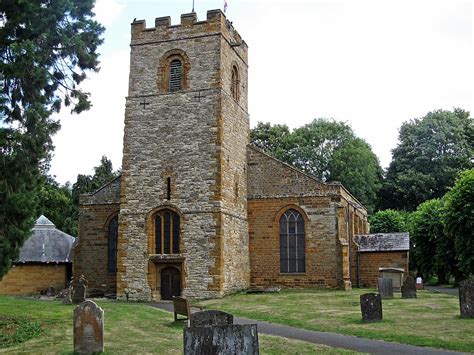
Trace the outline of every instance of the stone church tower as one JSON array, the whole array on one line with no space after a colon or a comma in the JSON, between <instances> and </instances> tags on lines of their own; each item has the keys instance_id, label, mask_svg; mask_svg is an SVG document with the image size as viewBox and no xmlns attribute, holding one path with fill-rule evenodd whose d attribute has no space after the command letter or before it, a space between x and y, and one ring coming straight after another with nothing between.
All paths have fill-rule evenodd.
<instances>
[{"instance_id":1,"label":"stone church tower","mask_svg":"<svg viewBox=\"0 0 474 355\"><path fill-rule=\"evenodd\" d=\"M168 298L173 294L199 298L220 296L249 286L249 262L247 208L247 163L246 146L249 141L249 118L247 110L247 46L220 10L207 11L207 21L198 21L195 13L181 15L181 25L171 25L170 17L156 18L154 28L146 28L145 21L133 21L132 26L129 90L126 105L118 235L116 285L118 298L141 300Z\"/></svg>"}]
</instances>

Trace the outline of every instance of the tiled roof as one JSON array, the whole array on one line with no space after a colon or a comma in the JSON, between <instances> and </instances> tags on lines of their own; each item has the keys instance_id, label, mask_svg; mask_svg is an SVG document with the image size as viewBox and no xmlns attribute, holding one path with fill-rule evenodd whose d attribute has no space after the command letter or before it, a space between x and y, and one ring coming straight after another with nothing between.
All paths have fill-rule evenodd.
<instances>
[{"instance_id":1,"label":"tiled roof","mask_svg":"<svg viewBox=\"0 0 474 355\"><path fill-rule=\"evenodd\" d=\"M358 250L361 252L378 251L409 251L409 233L404 233L381 233L377 234L357 235L355 237L355 241L359 246Z\"/></svg>"},{"instance_id":2,"label":"tiled roof","mask_svg":"<svg viewBox=\"0 0 474 355\"><path fill-rule=\"evenodd\" d=\"M52 262L56 263L65 262L72 262L71 248L75 240L75 238L57 229L53 223L44 216L40 216L36 222L31 235L25 242L20 251L20 255L17 262L23 263L30 262L43 262L48 263Z\"/></svg>"}]
</instances>

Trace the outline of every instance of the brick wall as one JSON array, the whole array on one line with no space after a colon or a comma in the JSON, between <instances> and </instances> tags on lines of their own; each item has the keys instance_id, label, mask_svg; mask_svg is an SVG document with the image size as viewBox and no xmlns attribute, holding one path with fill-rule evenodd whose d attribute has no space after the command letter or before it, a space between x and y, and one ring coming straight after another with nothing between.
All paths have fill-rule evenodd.
<instances>
[{"instance_id":1,"label":"brick wall","mask_svg":"<svg viewBox=\"0 0 474 355\"><path fill-rule=\"evenodd\" d=\"M83 274L88 282L88 287L102 290L108 293L116 293L116 273L108 273L108 222L118 213L119 209L120 178L118 178L92 195L81 195L80 202L78 239L74 247L74 251L73 274L76 280Z\"/></svg>"},{"instance_id":2,"label":"brick wall","mask_svg":"<svg viewBox=\"0 0 474 355\"><path fill-rule=\"evenodd\" d=\"M0 294L5 295L20 295L39 294L39 289L46 289L51 286L56 290L62 290L66 284L66 264L19 264L10 269L8 273L4 276L0 282Z\"/></svg>"},{"instance_id":3,"label":"brick wall","mask_svg":"<svg viewBox=\"0 0 474 355\"><path fill-rule=\"evenodd\" d=\"M376 287L377 285L379 274L379 267L388 267L403 268L406 276L408 273L408 251L396 251L394 252L368 252L360 253L360 287Z\"/></svg>"}]
</instances>

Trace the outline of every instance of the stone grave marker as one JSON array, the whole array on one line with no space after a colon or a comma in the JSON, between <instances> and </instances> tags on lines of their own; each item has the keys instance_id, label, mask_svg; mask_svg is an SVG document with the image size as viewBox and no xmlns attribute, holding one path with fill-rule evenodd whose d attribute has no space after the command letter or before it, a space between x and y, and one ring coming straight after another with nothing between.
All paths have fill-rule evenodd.
<instances>
[{"instance_id":1,"label":"stone grave marker","mask_svg":"<svg viewBox=\"0 0 474 355\"><path fill-rule=\"evenodd\" d=\"M63 295L64 297L62 301L63 304L72 304L72 283L70 282L68 286L63 290Z\"/></svg>"},{"instance_id":2,"label":"stone grave marker","mask_svg":"<svg viewBox=\"0 0 474 355\"><path fill-rule=\"evenodd\" d=\"M378 278L378 293L381 295L382 299L388 299L393 298L393 283L392 279L384 278Z\"/></svg>"},{"instance_id":3,"label":"stone grave marker","mask_svg":"<svg viewBox=\"0 0 474 355\"><path fill-rule=\"evenodd\" d=\"M375 322L383 320L382 311L382 299L380 294L371 293L367 293L360 296L360 301L362 317L362 322Z\"/></svg>"},{"instance_id":4,"label":"stone grave marker","mask_svg":"<svg viewBox=\"0 0 474 355\"><path fill-rule=\"evenodd\" d=\"M86 280L82 274L79 279L75 284L74 282L72 298L73 303L78 304L84 302L86 299L87 288L86 284Z\"/></svg>"},{"instance_id":5,"label":"stone grave marker","mask_svg":"<svg viewBox=\"0 0 474 355\"><path fill-rule=\"evenodd\" d=\"M402 298L417 298L417 293L415 279L410 275L408 275L405 279L403 285L401 286L401 290Z\"/></svg>"},{"instance_id":6,"label":"stone grave marker","mask_svg":"<svg viewBox=\"0 0 474 355\"><path fill-rule=\"evenodd\" d=\"M462 283L459 289L460 312L462 318L474 318L474 276Z\"/></svg>"},{"instance_id":7,"label":"stone grave marker","mask_svg":"<svg viewBox=\"0 0 474 355\"><path fill-rule=\"evenodd\" d=\"M233 324L233 315L222 311L214 310L204 310L206 311L201 311L193 313L191 319L190 323L190 327L215 326L225 325L229 325Z\"/></svg>"},{"instance_id":8,"label":"stone grave marker","mask_svg":"<svg viewBox=\"0 0 474 355\"><path fill-rule=\"evenodd\" d=\"M104 351L104 311L92 301L88 300L83 302L74 309L74 327L73 331L74 335L74 352L80 354L85 354L100 353Z\"/></svg>"},{"instance_id":9,"label":"stone grave marker","mask_svg":"<svg viewBox=\"0 0 474 355\"><path fill-rule=\"evenodd\" d=\"M242 325L226 325L214 326L192 327L185 327L183 331L184 333L184 355L201 355L234 354L259 355L258 333L256 324L244 324Z\"/></svg>"}]
</instances>

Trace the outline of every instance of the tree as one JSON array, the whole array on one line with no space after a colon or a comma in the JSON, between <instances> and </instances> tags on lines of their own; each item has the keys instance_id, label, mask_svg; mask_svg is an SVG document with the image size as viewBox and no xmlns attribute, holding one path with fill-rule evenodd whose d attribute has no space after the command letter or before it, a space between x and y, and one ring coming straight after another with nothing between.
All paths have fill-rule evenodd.
<instances>
[{"instance_id":1,"label":"tree","mask_svg":"<svg viewBox=\"0 0 474 355\"><path fill-rule=\"evenodd\" d=\"M342 122L320 118L314 120L310 123L291 132L286 125L272 125L268 123L260 123L251 132L251 140L253 144L267 153L300 169L324 181L339 181L372 212L375 206L377 193L381 186L382 172L378 159L366 142L355 135L350 126Z\"/></svg>"},{"instance_id":2,"label":"tree","mask_svg":"<svg viewBox=\"0 0 474 355\"><path fill-rule=\"evenodd\" d=\"M446 231L448 235L454 242L459 268L465 278L474 273L474 168L461 173L453 188L445 195L446 204L445 211L445 217Z\"/></svg>"},{"instance_id":3,"label":"tree","mask_svg":"<svg viewBox=\"0 0 474 355\"><path fill-rule=\"evenodd\" d=\"M59 111L62 105L70 106L73 112L79 113L90 107L89 95L79 89L77 85L86 78L86 70L98 70L98 55L96 51L102 40L100 36L104 29L93 18L93 0L57 0L53 1L5 0L0 3L0 151L1 155L0 184L0 278L7 272L12 263L18 256L21 245L28 236L33 225L38 204L38 188L43 174L47 171L50 154L53 148L51 137L60 127L59 123L52 118L51 113Z\"/></svg>"},{"instance_id":4,"label":"tree","mask_svg":"<svg viewBox=\"0 0 474 355\"><path fill-rule=\"evenodd\" d=\"M410 230L412 246L412 255L419 273L426 279L435 275L438 277L438 283L443 284L447 283L449 275L457 273L454 245L453 239L449 237L445 232L444 222L444 201L441 199L432 199L420 204L417 209L411 216L411 226Z\"/></svg>"},{"instance_id":5,"label":"tree","mask_svg":"<svg viewBox=\"0 0 474 355\"><path fill-rule=\"evenodd\" d=\"M454 111L437 110L429 113L421 119L415 119L404 123L401 127L399 135L399 144L393 151L393 157L387 172L386 180L381 195L380 208L391 208L408 210L412 211L421 203L429 199L441 198L454 183L456 177L459 172L470 167L472 158L474 154L474 125L469 113L461 109L454 109Z\"/></svg>"},{"instance_id":6,"label":"tree","mask_svg":"<svg viewBox=\"0 0 474 355\"><path fill-rule=\"evenodd\" d=\"M399 211L393 210L387 209L389 210L378 211L373 215L369 217L370 229L371 233L391 233L404 232L408 231L407 219L408 217L406 213Z\"/></svg>"}]
</instances>

